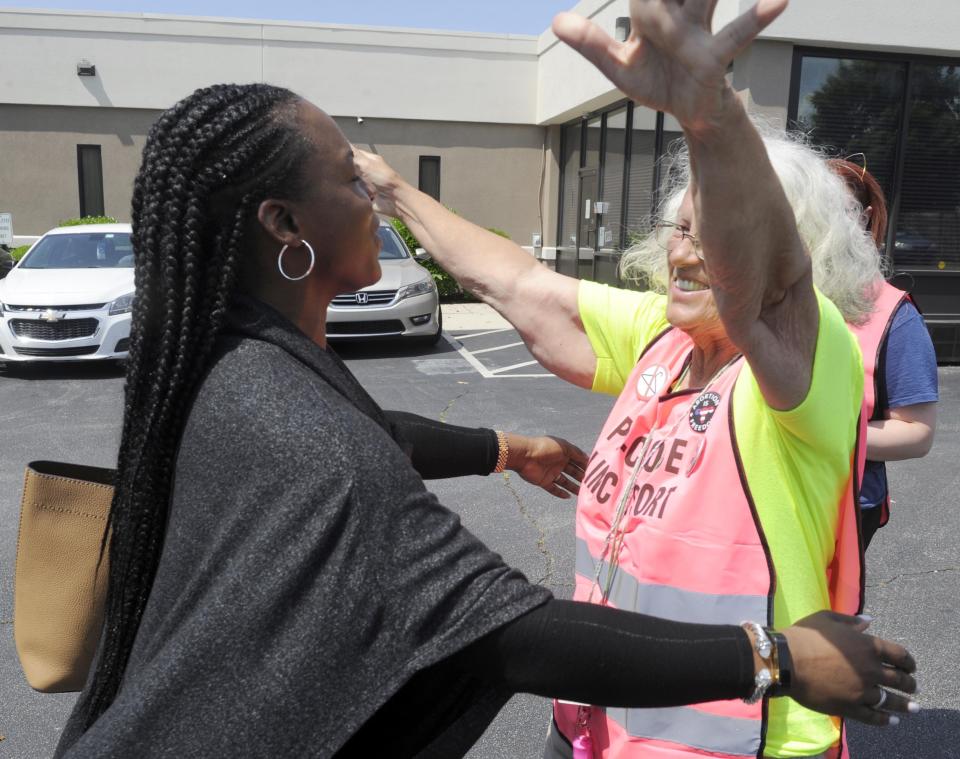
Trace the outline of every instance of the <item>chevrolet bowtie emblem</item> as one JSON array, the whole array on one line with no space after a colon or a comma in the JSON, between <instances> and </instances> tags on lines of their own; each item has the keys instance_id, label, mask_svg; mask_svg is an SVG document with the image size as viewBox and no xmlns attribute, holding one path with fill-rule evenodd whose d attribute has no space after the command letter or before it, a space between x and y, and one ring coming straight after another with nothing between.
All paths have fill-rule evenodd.
<instances>
[{"instance_id":1,"label":"chevrolet bowtie emblem","mask_svg":"<svg viewBox=\"0 0 960 759\"><path fill-rule=\"evenodd\" d=\"M47 309L41 316L40 319L49 323L53 323L57 322L61 320L61 316L51 309Z\"/></svg>"}]
</instances>

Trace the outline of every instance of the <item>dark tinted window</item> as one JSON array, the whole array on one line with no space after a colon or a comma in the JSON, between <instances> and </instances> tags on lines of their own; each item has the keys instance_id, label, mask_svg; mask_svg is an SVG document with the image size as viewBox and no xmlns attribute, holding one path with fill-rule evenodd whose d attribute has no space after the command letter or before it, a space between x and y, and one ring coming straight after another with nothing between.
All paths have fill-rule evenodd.
<instances>
[{"instance_id":1,"label":"dark tinted window","mask_svg":"<svg viewBox=\"0 0 960 759\"><path fill-rule=\"evenodd\" d=\"M562 187L560 237L558 241L558 247L574 247L576 243L576 236L577 224L579 218L578 209L580 154L581 128L579 123L563 126L563 137L562 170L563 174Z\"/></svg>"},{"instance_id":2,"label":"dark tinted window","mask_svg":"<svg viewBox=\"0 0 960 759\"><path fill-rule=\"evenodd\" d=\"M104 216L103 174L102 169L101 146L97 145L77 145L78 165L79 199L80 216Z\"/></svg>"},{"instance_id":3,"label":"dark tinted window","mask_svg":"<svg viewBox=\"0 0 960 759\"><path fill-rule=\"evenodd\" d=\"M132 268L135 264L129 233L78 233L74 234L50 235L42 238L24 259L20 266L24 269L72 269L95 268Z\"/></svg>"},{"instance_id":4,"label":"dark tinted window","mask_svg":"<svg viewBox=\"0 0 960 759\"><path fill-rule=\"evenodd\" d=\"M430 196L439 201L440 199L440 157L434 156L421 156L419 160L419 189Z\"/></svg>"},{"instance_id":5,"label":"dark tinted window","mask_svg":"<svg viewBox=\"0 0 960 759\"><path fill-rule=\"evenodd\" d=\"M908 133L893 254L894 262L897 268L957 269L960 265L960 67L914 63L911 72Z\"/></svg>"},{"instance_id":6,"label":"dark tinted window","mask_svg":"<svg viewBox=\"0 0 960 759\"><path fill-rule=\"evenodd\" d=\"M796 124L800 130L810 135L813 142L828 149L833 155L844 157L861 153L865 156L867 168L879 181L889 199L892 195L897 148L906 77L906 64L900 62L804 56L802 60Z\"/></svg>"},{"instance_id":7,"label":"dark tinted window","mask_svg":"<svg viewBox=\"0 0 960 759\"><path fill-rule=\"evenodd\" d=\"M379 259L384 260L391 260L407 258L408 254L406 247L395 232L390 228L381 226L378 230L379 237L381 238L383 244L379 255Z\"/></svg>"},{"instance_id":8,"label":"dark tinted window","mask_svg":"<svg viewBox=\"0 0 960 759\"><path fill-rule=\"evenodd\" d=\"M598 244L601 249L619 249L621 245L621 234L623 227L622 199L626 148L627 109L624 107L607 115L601 198L610 208L603 216L602 234L598 233Z\"/></svg>"}]
</instances>

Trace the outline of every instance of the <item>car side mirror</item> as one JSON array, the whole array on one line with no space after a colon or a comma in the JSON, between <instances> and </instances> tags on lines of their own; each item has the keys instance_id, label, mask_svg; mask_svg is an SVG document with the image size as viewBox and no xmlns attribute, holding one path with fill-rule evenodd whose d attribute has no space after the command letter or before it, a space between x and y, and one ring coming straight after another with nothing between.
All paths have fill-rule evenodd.
<instances>
[{"instance_id":1,"label":"car side mirror","mask_svg":"<svg viewBox=\"0 0 960 759\"><path fill-rule=\"evenodd\" d=\"M432 260L431 255L423 248L415 248L414 259L418 261L428 261Z\"/></svg>"}]
</instances>

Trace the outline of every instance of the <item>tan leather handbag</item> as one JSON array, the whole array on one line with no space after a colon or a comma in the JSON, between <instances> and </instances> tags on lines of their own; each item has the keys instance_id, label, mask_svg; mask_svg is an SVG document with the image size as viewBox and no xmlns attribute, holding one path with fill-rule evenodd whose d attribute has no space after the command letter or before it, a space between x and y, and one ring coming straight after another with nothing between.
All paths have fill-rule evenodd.
<instances>
[{"instance_id":1,"label":"tan leather handbag","mask_svg":"<svg viewBox=\"0 0 960 759\"><path fill-rule=\"evenodd\" d=\"M99 640L107 588L108 556L101 548L113 495L114 470L48 461L36 461L26 467L16 558L14 600L14 637L19 658L28 682L34 689L45 692L68 692L82 689Z\"/></svg>"}]
</instances>

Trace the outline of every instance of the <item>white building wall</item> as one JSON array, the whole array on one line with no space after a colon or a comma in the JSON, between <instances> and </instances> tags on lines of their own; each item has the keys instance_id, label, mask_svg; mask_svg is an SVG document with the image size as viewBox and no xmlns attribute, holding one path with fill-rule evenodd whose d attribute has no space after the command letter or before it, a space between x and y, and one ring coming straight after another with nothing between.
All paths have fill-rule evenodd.
<instances>
[{"instance_id":1,"label":"white building wall","mask_svg":"<svg viewBox=\"0 0 960 759\"><path fill-rule=\"evenodd\" d=\"M0 38L6 63L0 67L0 101L13 104L164 109L199 86L222 82L267 81L292 88L334 115L358 115L388 118L519 124L536 123L536 37L418 31L292 23L183 18L167 16L29 11L0 11ZM75 63L83 58L96 65L96 77L77 77ZM9 65L29 61L30 65Z\"/></svg>"}]
</instances>

